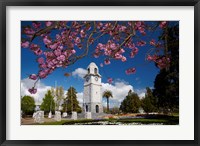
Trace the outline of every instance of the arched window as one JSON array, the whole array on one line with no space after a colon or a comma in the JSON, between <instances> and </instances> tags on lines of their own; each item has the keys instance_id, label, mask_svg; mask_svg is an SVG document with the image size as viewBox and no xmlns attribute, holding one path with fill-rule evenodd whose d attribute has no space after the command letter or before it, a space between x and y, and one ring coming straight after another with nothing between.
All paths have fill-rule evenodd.
<instances>
[{"instance_id":1,"label":"arched window","mask_svg":"<svg viewBox=\"0 0 200 146\"><path fill-rule=\"evenodd\" d=\"M94 71L95 74L97 74L97 68L95 68Z\"/></svg>"},{"instance_id":2,"label":"arched window","mask_svg":"<svg viewBox=\"0 0 200 146\"><path fill-rule=\"evenodd\" d=\"M90 73L90 69L88 67L88 75Z\"/></svg>"},{"instance_id":3,"label":"arched window","mask_svg":"<svg viewBox=\"0 0 200 146\"><path fill-rule=\"evenodd\" d=\"M99 113L99 107L100 106L96 105L96 113Z\"/></svg>"},{"instance_id":4,"label":"arched window","mask_svg":"<svg viewBox=\"0 0 200 146\"><path fill-rule=\"evenodd\" d=\"M86 112L88 112L88 105L86 105Z\"/></svg>"}]
</instances>

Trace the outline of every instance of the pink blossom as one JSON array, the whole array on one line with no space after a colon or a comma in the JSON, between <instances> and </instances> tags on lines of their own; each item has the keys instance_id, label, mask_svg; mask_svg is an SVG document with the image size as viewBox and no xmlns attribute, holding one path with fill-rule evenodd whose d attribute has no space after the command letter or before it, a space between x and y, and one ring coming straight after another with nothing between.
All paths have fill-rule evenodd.
<instances>
[{"instance_id":1,"label":"pink blossom","mask_svg":"<svg viewBox=\"0 0 200 146\"><path fill-rule=\"evenodd\" d=\"M153 56L148 55L147 58L148 61L152 61L157 62L155 61L159 58L158 57L157 55L153 55Z\"/></svg>"},{"instance_id":2,"label":"pink blossom","mask_svg":"<svg viewBox=\"0 0 200 146\"><path fill-rule=\"evenodd\" d=\"M30 49L33 51L38 51L40 48L37 44L33 44L33 43L30 45Z\"/></svg>"},{"instance_id":3,"label":"pink blossom","mask_svg":"<svg viewBox=\"0 0 200 146\"><path fill-rule=\"evenodd\" d=\"M170 58L168 57L162 57L162 58L157 60L156 62L159 68L161 69L166 68L170 66Z\"/></svg>"},{"instance_id":4,"label":"pink blossom","mask_svg":"<svg viewBox=\"0 0 200 146\"><path fill-rule=\"evenodd\" d=\"M100 63L100 67L103 67L104 66L103 63Z\"/></svg>"},{"instance_id":5,"label":"pink blossom","mask_svg":"<svg viewBox=\"0 0 200 146\"><path fill-rule=\"evenodd\" d=\"M62 67L63 65L62 66L62 61L61 61L57 63L56 66L57 67Z\"/></svg>"},{"instance_id":6,"label":"pink blossom","mask_svg":"<svg viewBox=\"0 0 200 146\"><path fill-rule=\"evenodd\" d=\"M80 32L80 34L81 38L85 38L86 36L86 34L84 30L82 29Z\"/></svg>"},{"instance_id":7,"label":"pink blossom","mask_svg":"<svg viewBox=\"0 0 200 146\"><path fill-rule=\"evenodd\" d=\"M43 51L40 49L34 51L35 55L41 55Z\"/></svg>"},{"instance_id":8,"label":"pink blossom","mask_svg":"<svg viewBox=\"0 0 200 146\"><path fill-rule=\"evenodd\" d=\"M43 69L47 67L45 63L41 64L40 63L40 68L44 68Z\"/></svg>"},{"instance_id":9,"label":"pink blossom","mask_svg":"<svg viewBox=\"0 0 200 146\"><path fill-rule=\"evenodd\" d=\"M113 79L112 78L109 78L108 77L107 82L111 84L113 81Z\"/></svg>"},{"instance_id":10,"label":"pink blossom","mask_svg":"<svg viewBox=\"0 0 200 146\"><path fill-rule=\"evenodd\" d=\"M115 54L115 59L121 59L122 57L122 55L118 53Z\"/></svg>"},{"instance_id":11,"label":"pink blossom","mask_svg":"<svg viewBox=\"0 0 200 146\"><path fill-rule=\"evenodd\" d=\"M144 41L139 41L138 43L137 41L137 46L145 46L146 44L146 42Z\"/></svg>"},{"instance_id":12,"label":"pink blossom","mask_svg":"<svg viewBox=\"0 0 200 146\"><path fill-rule=\"evenodd\" d=\"M153 60L153 57L149 55L147 57L148 62L149 61Z\"/></svg>"},{"instance_id":13,"label":"pink blossom","mask_svg":"<svg viewBox=\"0 0 200 146\"><path fill-rule=\"evenodd\" d=\"M160 21L159 27L163 29L164 28L167 26L167 22L166 21L162 21L161 23Z\"/></svg>"},{"instance_id":14,"label":"pink blossom","mask_svg":"<svg viewBox=\"0 0 200 146\"><path fill-rule=\"evenodd\" d=\"M134 68L130 68L125 71L125 72L128 76L130 74L134 74L136 71L136 69Z\"/></svg>"},{"instance_id":15,"label":"pink blossom","mask_svg":"<svg viewBox=\"0 0 200 146\"><path fill-rule=\"evenodd\" d=\"M46 23L45 21L45 25L48 27L52 25L52 22L51 21L47 21Z\"/></svg>"},{"instance_id":16,"label":"pink blossom","mask_svg":"<svg viewBox=\"0 0 200 146\"><path fill-rule=\"evenodd\" d=\"M91 37L89 40L90 45L91 44L94 43L94 38Z\"/></svg>"},{"instance_id":17,"label":"pink blossom","mask_svg":"<svg viewBox=\"0 0 200 146\"><path fill-rule=\"evenodd\" d=\"M29 79L36 80L37 79L37 75L35 74L31 74L30 76L29 74Z\"/></svg>"},{"instance_id":18,"label":"pink blossom","mask_svg":"<svg viewBox=\"0 0 200 146\"><path fill-rule=\"evenodd\" d=\"M140 27L142 25L141 21L137 21L136 24L137 27Z\"/></svg>"},{"instance_id":19,"label":"pink blossom","mask_svg":"<svg viewBox=\"0 0 200 146\"><path fill-rule=\"evenodd\" d=\"M111 63L109 59L105 59L104 62L106 65L110 64Z\"/></svg>"},{"instance_id":20,"label":"pink blossom","mask_svg":"<svg viewBox=\"0 0 200 146\"><path fill-rule=\"evenodd\" d=\"M32 26L36 29L40 28L41 24L40 22L34 22L33 21Z\"/></svg>"},{"instance_id":21,"label":"pink blossom","mask_svg":"<svg viewBox=\"0 0 200 146\"><path fill-rule=\"evenodd\" d=\"M142 27L139 27L138 29L140 33L144 33L145 31L146 30Z\"/></svg>"},{"instance_id":22,"label":"pink blossom","mask_svg":"<svg viewBox=\"0 0 200 146\"><path fill-rule=\"evenodd\" d=\"M34 87L31 88L27 90L32 94L35 94L37 92L37 88L36 90Z\"/></svg>"},{"instance_id":23,"label":"pink blossom","mask_svg":"<svg viewBox=\"0 0 200 146\"><path fill-rule=\"evenodd\" d=\"M99 22L97 24L97 29L100 29L103 25L103 23Z\"/></svg>"},{"instance_id":24,"label":"pink blossom","mask_svg":"<svg viewBox=\"0 0 200 146\"><path fill-rule=\"evenodd\" d=\"M47 67L50 68L54 67L54 63L51 61L50 60L47 64Z\"/></svg>"},{"instance_id":25,"label":"pink blossom","mask_svg":"<svg viewBox=\"0 0 200 146\"><path fill-rule=\"evenodd\" d=\"M77 36L75 40L74 40L76 44L79 44L81 41L82 40L78 37Z\"/></svg>"},{"instance_id":26,"label":"pink blossom","mask_svg":"<svg viewBox=\"0 0 200 146\"><path fill-rule=\"evenodd\" d=\"M57 59L53 59L52 62L53 64L57 64L58 62L58 60Z\"/></svg>"},{"instance_id":27,"label":"pink blossom","mask_svg":"<svg viewBox=\"0 0 200 146\"><path fill-rule=\"evenodd\" d=\"M26 42L22 42L21 45L23 48L28 48L30 44L29 41L24 41Z\"/></svg>"},{"instance_id":28,"label":"pink blossom","mask_svg":"<svg viewBox=\"0 0 200 146\"><path fill-rule=\"evenodd\" d=\"M45 58L41 57L37 59L37 61L39 64L43 64L44 63L44 59Z\"/></svg>"},{"instance_id":29,"label":"pink blossom","mask_svg":"<svg viewBox=\"0 0 200 146\"><path fill-rule=\"evenodd\" d=\"M27 35L32 35L36 32L31 28L27 27L24 29L24 33Z\"/></svg>"},{"instance_id":30,"label":"pink blossom","mask_svg":"<svg viewBox=\"0 0 200 146\"><path fill-rule=\"evenodd\" d=\"M125 32L124 31L128 28L126 26L121 26L119 27L119 31Z\"/></svg>"},{"instance_id":31,"label":"pink blossom","mask_svg":"<svg viewBox=\"0 0 200 146\"><path fill-rule=\"evenodd\" d=\"M105 46L101 43L98 43L97 47L101 50L103 50Z\"/></svg>"},{"instance_id":32,"label":"pink blossom","mask_svg":"<svg viewBox=\"0 0 200 146\"><path fill-rule=\"evenodd\" d=\"M112 43L108 46L113 50L115 50L117 47L118 46L114 43Z\"/></svg>"},{"instance_id":33,"label":"pink blossom","mask_svg":"<svg viewBox=\"0 0 200 146\"><path fill-rule=\"evenodd\" d=\"M45 54L46 58L50 58L54 57L54 53L52 52L44 52L44 56Z\"/></svg>"},{"instance_id":34,"label":"pink blossom","mask_svg":"<svg viewBox=\"0 0 200 146\"><path fill-rule=\"evenodd\" d=\"M62 61L66 60L65 59L65 56L63 55L61 55L57 57L57 60Z\"/></svg>"},{"instance_id":35,"label":"pink blossom","mask_svg":"<svg viewBox=\"0 0 200 146\"><path fill-rule=\"evenodd\" d=\"M42 78L46 78L47 74L48 74L48 70L43 70L39 71L39 77Z\"/></svg>"},{"instance_id":36,"label":"pink blossom","mask_svg":"<svg viewBox=\"0 0 200 146\"><path fill-rule=\"evenodd\" d=\"M137 47L135 48L134 48L130 54L131 59L132 58L138 53L139 49Z\"/></svg>"},{"instance_id":37,"label":"pink blossom","mask_svg":"<svg viewBox=\"0 0 200 146\"><path fill-rule=\"evenodd\" d=\"M77 53L76 52L76 50L72 49L71 52L73 54Z\"/></svg>"},{"instance_id":38,"label":"pink blossom","mask_svg":"<svg viewBox=\"0 0 200 146\"><path fill-rule=\"evenodd\" d=\"M54 50L57 48L58 48L59 43L55 43L49 46L49 47Z\"/></svg>"},{"instance_id":39,"label":"pink blossom","mask_svg":"<svg viewBox=\"0 0 200 146\"><path fill-rule=\"evenodd\" d=\"M124 49L120 49L119 52L120 53L124 53L126 51Z\"/></svg>"},{"instance_id":40,"label":"pink blossom","mask_svg":"<svg viewBox=\"0 0 200 146\"><path fill-rule=\"evenodd\" d=\"M92 55L96 58L98 58L100 54L98 53L100 52L96 52Z\"/></svg>"},{"instance_id":41,"label":"pink blossom","mask_svg":"<svg viewBox=\"0 0 200 146\"><path fill-rule=\"evenodd\" d=\"M150 42L150 45L155 46L156 44L155 40L153 38Z\"/></svg>"},{"instance_id":42,"label":"pink blossom","mask_svg":"<svg viewBox=\"0 0 200 146\"><path fill-rule=\"evenodd\" d=\"M112 50L105 50L104 55L110 56L112 52L110 51Z\"/></svg>"},{"instance_id":43,"label":"pink blossom","mask_svg":"<svg viewBox=\"0 0 200 146\"><path fill-rule=\"evenodd\" d=\"M61 39L61 36L58 34L56 34L56 38L57 40Z\"/></svg>"},{"instance_id":44,"label":"pink blossom","mask_svg":"<svg viewBox=\"0 0 200 146\"><path fill-rule=\"evenodd\" d=\"M43 39L44 44L48 45L52 43L50 39L49 39L46 35Z\"/></svg>"},{"instance_id":45,"label":"pink blossom","mask_svg":"<svg viewBox=\"0 0 200 146\"><path fill-rule=\"evenodd\" d=\"M128 59L124 56L121 58L122 62L124 62Z\"/></svg>"},{"instance_id":46,"label":"pink blossom","mask_svg":"<svg viewBox=\"0 0 200 146\"><path fill-rule=\"evenodd\" d=\"M126 46L131 49L134 49L135 48L135 44L131 42L127 42L129 43L126 43Z\"/></svg>"},{"instance_id":47,"label":"pink blossom","mask_svg":"<svg viewBox=\"0 0 200 146\"><path fill-rule=\"evenodd\" d=\"M60 56L61 54L61 50L60 49L56 49L54 52L54 53L56 56Z\"/></svg>"}]
</instances>

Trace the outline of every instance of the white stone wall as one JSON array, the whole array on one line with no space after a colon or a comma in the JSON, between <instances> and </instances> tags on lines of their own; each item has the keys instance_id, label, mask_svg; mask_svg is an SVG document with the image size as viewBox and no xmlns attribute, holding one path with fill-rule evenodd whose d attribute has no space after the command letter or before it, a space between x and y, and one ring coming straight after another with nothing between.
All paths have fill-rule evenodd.
<instances>
[{"instance_id":1,"label":"white stone wall","mask_svg":"<svg viewBox=\"0 0 200 146\"><path fill-rule=\"evenodd\" d=\"M83 99L84 97L83 101L86 103L87 103L91 102L90 97L90 86L86 85L88 86L84 86L84 92Z\"/></svg>"},{"instance_id":2,"label":"white stone wall","mask_svg":"<svg viewBox=\"0 0 200 146\"><path fill-rule=\"evenodd\" d=\"M91 95L91 102L93 103L98 102L96 103L101 103L102 102L101 91L101 85L99 85L91 84L91 92L92 90Z\"/></svg>"},{"instance_id":3,"label":"white stone wall","mask_svg":"<svg viewBox=\"0 0 200 146\"><path fill-rule=\"evenodd\" d=\"M99 108L99 113L102 113L103 111L102 100L101 87L102 89L101 80L101 75L99 74L99 70L95 63L90 63L90 64L87 69L89 68L89 73L85 76L84 85L84 89L83 102L85 103L84 108L85 108L87 104L88 108L88 112L96 113L96 108L97 104ZM97 73L95 73L95 68L97 69ZM83 111L85 111L84 109Z\"/></svg>"}]
</instances>

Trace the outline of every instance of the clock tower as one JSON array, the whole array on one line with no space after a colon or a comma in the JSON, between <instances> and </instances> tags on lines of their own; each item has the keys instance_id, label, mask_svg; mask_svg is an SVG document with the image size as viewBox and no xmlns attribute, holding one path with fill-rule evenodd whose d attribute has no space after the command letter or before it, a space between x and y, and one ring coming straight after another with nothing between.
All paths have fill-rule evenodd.
<instances>
[{"instance_id":1,"label":"clock tower","mask_svg":"<svg viewBox=\"0 0 200 146\"><path fill-rule=\"evenodd\" d=\"M101 92L101 86L102 88L101 81L101 75L99 74L99 70L97 66L93 61L92 64L91 62L87 68L87 73L84 77L84 87L83 104L83 110L84 112L99 113L103 113L102 99Z\"/></svg>"}]
</instances>

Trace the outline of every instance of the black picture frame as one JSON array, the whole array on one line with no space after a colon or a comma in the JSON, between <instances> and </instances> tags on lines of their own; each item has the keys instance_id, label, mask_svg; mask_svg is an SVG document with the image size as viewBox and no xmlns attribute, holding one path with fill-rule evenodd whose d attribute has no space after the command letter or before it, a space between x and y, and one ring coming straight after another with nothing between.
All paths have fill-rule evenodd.
<instances>
[{"instance_id":1,"label":"black picture frame","mask_svg":"<svg viewBox=\"0 0 200 146\"><path fill-rule=\"evenodd\" d=\"M0 86L1 84L0 91L0 144L3 146L17 146L26 145L30 146L35 145L39 146L40 145L44 146L47 145L57 145L55 146L64 145L75 146L98 145L114 145L118 146L122 145L145 146L153 146L157 145L162 146L174 146L172 145L181 146L196 146L200 145L199 133L200 129L199 120L199 113L200 108L199 107L200 103L199 96L200 90L198 90L199 85L200 81L198 73L200 73L200 51L197 49L200 49L200 1L198 0L122 0L76 0L18 0L4 0L0 2L0 11L1 9L0 16L0 46L1 44L0 51ZM194 21L195 19L194 26L195 31L194 34L194 44L195 48L194 53L194 78L195 76L194 83L194 88L195 86L194 93L195 94L194 101L194 140L124 140L126 141L120 140L115 141L111 140L79 140L75 141L71 140L61 140L63 141L53 140L50 141L46 140L7 140L6 137L6 7L9 6L194 6Z\"/></svg>"}]
</instances>

